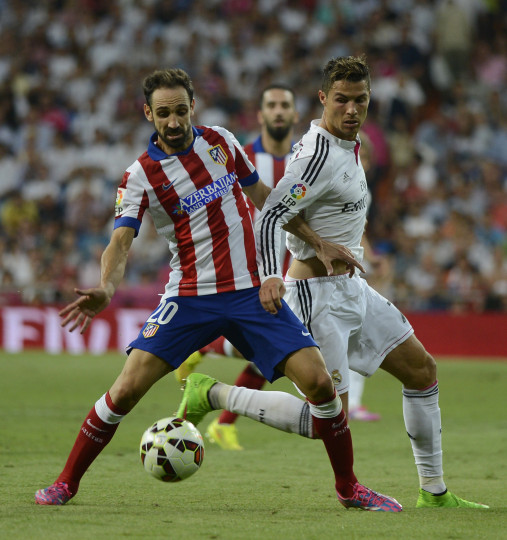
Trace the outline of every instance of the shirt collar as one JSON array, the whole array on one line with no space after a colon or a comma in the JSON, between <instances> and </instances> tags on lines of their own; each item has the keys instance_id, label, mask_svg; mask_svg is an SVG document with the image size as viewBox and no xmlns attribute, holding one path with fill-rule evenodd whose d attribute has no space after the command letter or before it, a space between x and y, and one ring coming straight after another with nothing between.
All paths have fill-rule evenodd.
<instances>
[{"instance_id":1,"label":"shirt collar","mask_svg":"<svg viewBox=\"0 0 507 540\"><path fill-rule=\"evenodd\" d=\"M268 153L263 146L262 141L262 137L261 134L258 138L253 141L252 146L254 153ZM284 157L278 157L271 154L274 160L284 160L286 159L285 155ZM288 153L290 154L294 145L294 141L291 141L291 147L290 145L291 151Z\"/></svg>"},{"instance_id":2,"label":"shirt collar","mask_svg":"<svg viewBox=\"0 0 507 540\"><path fill-rule=\"evenodd\" d=\"M356 150L357 145L361 146L360 145L360 139L358 135L354 141L343 140L333 135L328 131L319 126L320 120L321 119L311 120L311 130L318 132L331 141L333 141L339 146L345 149L352 150Z\"/></svg>"},{"instance_id":3,"label":"shirt collar","mask_svg":"<svg viewBox=\"0 0 507 540\"><path fill-rule=\"evenodd\" d=\"M191 143L188 148L180 152L174 153L169 155L164 152L157 144L158 136L157 131L153 133L150 138L147 152L150 157L153 161L160 161L168 158L172 156L177 156L184 155L188 154L193 147L196 138L202 135L203 130L192 126L193 135L193 139Z\"/></svg>"}]
</instances>

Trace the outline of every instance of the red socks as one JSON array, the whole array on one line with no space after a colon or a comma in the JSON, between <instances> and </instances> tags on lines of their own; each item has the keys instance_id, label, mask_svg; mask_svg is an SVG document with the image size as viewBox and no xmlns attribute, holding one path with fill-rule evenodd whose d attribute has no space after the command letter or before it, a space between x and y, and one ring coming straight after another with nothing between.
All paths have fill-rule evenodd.
<instances>
[{"instance_id":1,"label":"red socks","mask_svg":"<svg viewBox=\"0 0 507 540\"><path fill-rule=\"evenodd\" d=\"M85 419L63 470L56 481L67 483L72 494L75 495L78 489L80 480L86 471L95 459L112 438L118 426L120 421L127 412L115 406L108 393L98 400ZM100 416L96 413L98 409Z\"/></svg>"},{"instance_id":2,"label":"red socks","mask_svg":"<svg viewBox=\"0 0 507 540\"><path fill-rule=\"evenodd\" d=\"M239 375L234 384L236 386L259 390L264 386L266 379L255 370L250 363L249 363L245 369ZM219 417L218 422L221 424L233 424L238 416L237 414L224 410Z\"/></svg>"},{"instance_id":3,"label":"red socks","mask_svg":"<svg viewBox=\"0 0 507 540\"><path fill-rule=\"evenodd\" d=\"M324 443L334 472L336 481L335 485L336 489L343 498L350 498L353 494L353 486L358 481L353 471L353 453L352 438L344 411L342 409L339 414L331 418L319 418L312 414L314 429ZM317 404L311 404L312 410Z\"/></svg>"},{"instance_id":4,"label":"red socks","mask_svg":"<svg viewBox=\"0 0 507 540\"><path fill-rule=\"evenodd\" d=\"M221 336L209 344L198 350L202 355L210 353L221 355L227 355L224 348L225 342L225 337Z\"/></svg>"}]
</instances>

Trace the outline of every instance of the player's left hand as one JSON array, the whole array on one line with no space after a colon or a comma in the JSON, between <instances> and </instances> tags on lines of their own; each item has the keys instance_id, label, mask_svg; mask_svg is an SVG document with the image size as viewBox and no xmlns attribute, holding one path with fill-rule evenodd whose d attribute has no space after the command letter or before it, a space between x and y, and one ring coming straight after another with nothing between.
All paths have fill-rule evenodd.
<instances>
[{"instance_id":1,"label":"player's left hand","mask_svg":"<svg viewBox=\"0 0 507 540\"><path fill-rule=\"evenodd\" d=\"M271 314L275 314L282 308L282 304L281 300L285 294L286 290L283 280L277 277L273 277L266 280L260 287L259 294L260 301L264 309Z\"/></svg>"},{"instance_id":2,"label":"player's left hand","mask_svg":"<svg viewBox=\"0 0 507 540\"><path fill-rule=\"evenodd\" d=\"M359 261L356 260L352 252L345 246L333 243L323 239L320 246L316 251L316 255L326 268L328 275L333 275L334 271L332 261L337 260L342 261L346 263L347 270L349 271L349 277L352 277L355 273L356 268L364 273L365 270Z\"/></svg>"}]
</instances>

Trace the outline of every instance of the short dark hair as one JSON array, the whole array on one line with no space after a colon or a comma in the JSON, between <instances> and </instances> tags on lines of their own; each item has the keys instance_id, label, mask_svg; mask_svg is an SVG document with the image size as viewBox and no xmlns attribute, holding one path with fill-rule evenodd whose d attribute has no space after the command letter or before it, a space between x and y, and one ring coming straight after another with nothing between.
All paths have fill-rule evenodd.
<instances>
[{"instance_id":1,"label":"short dark hair","mask_svg":"<svg viewBox=\"0 0 507 540\"><path fill-rule=\"evenodd\" d=\"M263 99L264 101L264 96L267 91L275 89L287 91L291 93L294 99L295 99L295 93L293 89L289 86L285 84L281 83L272 83L265 87L262 91L260 95L259 106L262 107Z\"/></svg>"},{"instance_id":2,"label":"short dark hair","mask_svg":"<svg viewBox=\"0 0 507 540\"><path fill-rule=\"evenodd\" d=\"M344 80L355 82L366 81L368 90L370 90L371 86L370 71L364 55L357 57L352 56L344 57L338 57L330 60L323 69L323 76L321 90L327 95L334 82Z\"/></svg>"},{"instance_id":3,"label":"short dark hair","mask_svg":"<svg viewBox=\"0 0 507 540\"><path fill-rule=\"evenodd\" d=\"M190 102L192 102L194 91L192 82L188 74L184 70L177 68L161 70L154 71L143 80L143 90L147 104L151 107L151 98L154 91L160 88L175 88L179 86L183 87L186 91L189 97Z\"/></svg>"}]
</instances>

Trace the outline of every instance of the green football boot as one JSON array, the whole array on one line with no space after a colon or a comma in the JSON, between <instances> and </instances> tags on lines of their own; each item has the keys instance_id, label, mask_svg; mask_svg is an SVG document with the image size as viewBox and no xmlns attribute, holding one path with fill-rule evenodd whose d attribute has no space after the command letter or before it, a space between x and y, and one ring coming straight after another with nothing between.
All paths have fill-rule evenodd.
<instances>
[{"instance_id":1,"label":"green football boot","mask_svg":"<svg viewBox=\"0 0 507 540\"><path fill-rule=\"evenodd\" d=\"M434 508L438 507L457 508L472 508L487 509L489 506L482 504L467 501L458 497L452 493L448 491L441 495L434 495L420 488L419 491L419 496L416 504L416 508Z\"/></svg>"},{"instance_id":2,"label":"green football boot","mask_svg":"<svg viewBox=\"0 0 507 540\"><path fill-rule=\"evenodd\" d=\"M200 373L192 373L186 378L186 382L182 400L177 411L176 416L187 420L197 426L202 420L206 414L213 410L209 402L208 393L212 386L217 383L216 379Z\"/></svg>"},{"instance_id":3,"label":"green football boot","mask_svg":"<svg viewBox=\"0 0 507 540\"><path fill-rule=\"evenodd\" d=\"M206 435L210 442L215 443L223 449L225 450L238 451L243 450L243 447L239 444L236 426L233 424L220 424L217 418L207 427Z\"/></svg>"}]
</instances>

